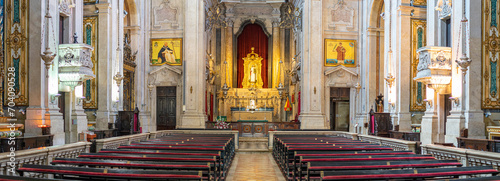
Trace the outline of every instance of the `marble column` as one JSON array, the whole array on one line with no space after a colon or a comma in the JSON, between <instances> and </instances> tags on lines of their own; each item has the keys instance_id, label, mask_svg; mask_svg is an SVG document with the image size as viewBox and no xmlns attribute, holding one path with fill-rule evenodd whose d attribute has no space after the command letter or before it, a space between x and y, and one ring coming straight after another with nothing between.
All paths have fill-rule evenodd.
<instances>
[{"instance_id":1,"label":"marble column","mask_svg":"<svg viewBox=\"0 0 500 181\"><path fill-rule=\"evenodd\" d=\"M421 127L420 140L422 143L422 145L431 144L435 142L440 142L438 137L439 131L439 118L437 113L438 109L438 103L439 97L437 93L432 89L430 88L426 88L426 93L427 93L426 97L428 101L427 102L425 115L423 117L422 115Z\"/></svg>"},{"instance_id":2,"label":"marble column","mask_svg":"<svg viewBox=\"0 0 500 181\"><path fill-rule=\"evenodd\" d=\"M393 121L394 126L399 125L399 131L410 131L411 129L410 99L409 93L410 91L410 83L411 77L410 73L411 63L411 46L407 46L408 43L411 42L411 12L414 8L409 6L405 4L399 4L399 7L397 7L397 14L392 18L395 20L396 32L395 30L396 38L392 40L396 41L395 47L393 47L395 62L396 66L394 75L395 79L395 85L396 100L392 100L395 104L396 113L397 119Z\"/></svg>"},{"instance_id":3,"label":"marble column","mask_svg":"<svg viewBox=\"0 0 500 181\"><path fill-rule=\"evenodd\" d=\"M281 78L283 73L279 74L280 70L279 71L280 66L279 64L281 58L284 62L284 57L281 57L281 53L280 48L281 50L280 41L280 32L279 22L275 21L271 24L273 24L272 33L272 51L273 49L272 56L272 67L273 65L272 73L273 79L271 88L275 88L278 87L280 82L284 84L285 84Z\"/></svg>"},{"instance_id":4,"label":"marble column","mask_svg":"<svg viewBox=\"0 0 500 181\"><path fill-rule=\"evenodd\" d=\"M96 129L99 130L108 129L108 123L110 120L110 114L112 94L111 95L112 87L112 73L111 69L112 67L111 52L112 52L111 47L111 24L110 11L111 7L109 3L102 2L95 5L99 11L98 16L98 34L99 38L97 44L99 49L98 58L98 64L93 66L99 66L97 74L98 82L98 107L96 119Z\"/></svg>"},{"instance_id":5,"label":"marble column","mask_svg":"<svg viewBox=\"0 0 500 181\"><path fill-rule=\"evenodd\" d=\"M464 104L466 105L464 114L466 119L466 127L468 130L468 137L475 139L485 139L485 131L484 114L481 108L481 86L482 72L480 60L482 60L481 49L482 42L481 31L482 26L481 23L481 14L472 12L481 12L481 3L477 3L473 0L466 0L466 7L471 9L466 9L469 22L468 28L470 39L468 47L468 53L469 57L473 62L469 67L469 69L466 75L466 88L465 92L466 98Z\"/></svg>"},{"instance_id":6,"label":"marble column","mask_svg":"<svg viewBox=\"0 0 500 181\"><path fill-rule=\"evenodd\" d=\"M80 141L84 141L87 139L83 140L79 140L78 134L87 131L87 127L88 123L87 116L84 111L82 101L83 101L81 97L83 92L83 87L84 86L80 85L70 94L74 95L72 96L74 104L72 105L72 109L71 120L76 120L76 127L75 131L76 131L77 138L70 140L73 142Z\"/></svg>"},{"instance_id":7,"label":"marble column","mask_svg":"<svg viewBox=\"0 0 500 181\"><path fill-rule=\"evenodd\" d=\"M184 30L184 47L190 47L188 48L184 48L185 52L184 61L186 65L185 72L183 72L186 84L184 88L184 93L186 98L185 102L186 110L182 116L180 127L183 128L205 128L206 115L204 113L204 109L205 101L204 97L205 91L205 74L200 72L205 72L205 42L206 38L205 29L205 24L204 1L194 0L185 0L185 27L189 27Z\"/></svg>"},{"instance_id":8,"label":"marble column","mask_svg":"<svg viewBox=\"0 0 500 181\"><path fill-rule=\"evenodd\" d=\"M322 0L306 0L303 4L304 6L302 16L302 36L301 40L302 48L301 46L302 62L302 80L300 81L301 95L301 115L298 117L301 122L301 129L322 129L327 127L325 120L324 109L323 109L325 102L323 98L323 88L324 80L323 69L323 44L317 42L323 42L322 31Z\"/></svg>"},{"instance_id":9,"label":"marble column","mask_svg":"<svg viewBox=\"0 0 500 181\"><path fill-rule=\"evenodd\" d=\"M151 82L148 82L149 57L149 53L150 33L149 34L150 26L151 19L150 3L138 3L140 4L138 12L142 12L139 17L138 23L140 28L137 29L137 31L132 30L131 33L132 40L137 43L132 42L132 45L137 44L137 65L136 69L135 78L136 101L140 111L139 115L139 119L143 132L147 132L156 131L156 126L151 126L152 114L151 116L150 93L148 86ZM135 36L138 39L134 39Z\"/></svg>"},{"instance_id":10,"label":"marble column","mask_svg":"<svg viewBox=\"0 0 500 181\"><path fill-rule=\"evenodd\" d=\"M457 146L457 141L456 137L459 137L461 132L465 127L465 123L466 119L463 113L465 107L462 107L464 100L462 95L466 94L462 90L463 82L462 73L458 67L457 63L454 61L461 57L462 49L458 46L462 44L461 39L462 39L460 30L463 9L462 0L458 0L453 2L451 21L453 31L452 32L452 69L451 96L454 97L459 98L459 104L452 103L452 111L449 112L452 114L447 117L446 128L445 143L453 143ZM482 84L479 81L478 85Z\"/></svg>"},{"instance_id":11,"label":"marble column","mask_svg":"<svg viewBox=\"0 0 500 181\"><path fill-rule=\"evenodd\" d=\"M439 128L438 105L439 97L435 90L428 87L426 89L426 97L427 101L426 110L422 117L420 138L422 145L431 144L435 142L441 142L442 136L438 136L440 132L439 133ZM427 28L426 39L426 46L438 46L439 44L438 38L439 26L439 20L437 11L435 9L436 0L428 0L426 28Z\"/></svg>"},{"instance_id":12,"label":"marble column","mask_svg":"<svg viewBox=\"0 0 500 181\"><path fill-rule=\"evenodd\" d=\"M225 43L224 41L225 49L225 60L227 63L227 65L224 64L224 62L221 63L223 71L225 74L223 77L225 78L224 82L226 83L228 87L233 87L232 85L233 59L233 21L229 21L227 26L225 28Z\"/></svg>"},{"instance_id":13,"label":"marble column","mask_svg":"<svg viewBox=\"0 0 500 181\"><path fill-rule=\"evenodd\" d=\"M30 14L29 23L29 35L28 40L30 44L29 60L27 65L29 69L28 80L29 88L28 92L29 96L29 100L28 102L29 106L26 110L25 131L25 136L36 136L41 135L41 128L36 127L41 124L45 124L45 110L46 106L45 103L47 98L46 95L46 82L46 71L44 62L41 58L41 54L45 49L42 39L41 32L45 31L42 25L45 21L46 1L35 1L30 3L29 4L29 10ZM49 37L49 42L54 42L50 39ZM51 22L54 23L54 17ZM53 53L58 51L52 50ZM51 10L55 10L53 6Z\"/></svg>"}]
</instances>

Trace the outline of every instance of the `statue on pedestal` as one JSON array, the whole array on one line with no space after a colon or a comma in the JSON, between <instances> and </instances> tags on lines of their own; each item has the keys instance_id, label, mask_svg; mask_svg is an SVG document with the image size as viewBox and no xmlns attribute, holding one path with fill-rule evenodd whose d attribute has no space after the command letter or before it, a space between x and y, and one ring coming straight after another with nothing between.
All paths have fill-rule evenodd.
<instances>
[{"instance_id":1,"label":"statue on pedestal","mask_svg":"<svg viewBox=\"0 0 500 181\"><path fill-rule=\"evenodd\" d=\"M254 52L254 47L251 48L251 53L247 54L247 57L243 58L244 62L244 76L242 84L243 89L244 88L262 88L263 86L263 81L261 75L262 60L264 59Z\"/></svg>"}]
</instances>

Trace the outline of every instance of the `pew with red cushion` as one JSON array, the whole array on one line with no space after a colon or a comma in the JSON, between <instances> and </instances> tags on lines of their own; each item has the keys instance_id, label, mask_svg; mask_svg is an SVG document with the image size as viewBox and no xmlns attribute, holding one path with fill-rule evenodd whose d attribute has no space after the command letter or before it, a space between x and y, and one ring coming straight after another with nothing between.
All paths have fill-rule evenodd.
<instances>
[{"instance_id":1,"label":"pew with red cushion","mask_svg":"<svg viewBox=\"0 0 500 181\"><path fill-rule=\"evenodd\" d=\"M299 177L306 175L309 177L319 177L321 171L349 170L373 170L394 169L417 168L425 168L448 167L459 167L463 165L455 160L405 160L403 161L372 161L364 162L366 161L354 162L307 162L307 166L304 168L302 167L298 169Z\"/></svg>"},{"instance_id":2,"label":"pew with red cushion","mask_svg":"<svg viewBox=\"0 0 500 181\"><path fill-rule=\"evenodd\" d=\"M68 179L63 179L65 180L59 179L54 179L38 178L26 177L18 176L0 175L0 181L68 181Z\"/></svg>"},{"instance_id":3,"label":"pew with red cushion","mask_svg":"<svg viewBox=\"0 0 500 181\"><path fill-rule=\"evenodd\" d=\"M103 180L115 179L126 180L198 180L198 181L202 180L202 171L154 171L146 170L124 169L91 168L71 167L57 166L39 165L35 165L27 164L16 170L20 173L21 177L27 172L37 173L54 174L54 178L65 179L92 180L96 179Z\"/></svg>"},{"instance_id":4,"label":"pew with red cushion","mask_svg":"<svg viewBox=\"0 0 500 181\"><path fill-rule=\"evenodd\" d=\"M457 178L460 176L473 175L486 174L490 174L495 175L499 172L491 166L479 166L477 167L462 167L440 168L409 169L395 170L360 170L338 171L321 171L320 178L312 178L309 180L320 180L324 181L331 180L385 180L392 179L390 180L402 179L407 180L420 179L433 178L437 177L442 178Z\"/></svg>"},{"instance_id":5,"label":"pew with red cushion","mask_svg":"<svg viewBox=\"0 0 500 181\"><path fill-rule=\"evenodd\" d=\"M87 166L91 168L97 168L95 167L104 168L125 168L130 169L169 170L195 171L203 171L204 180L214 180L211 178L217 178L218 176L215 169L216 168L214 164L210 162L169 162L147 161L124 161L106 160L84 159L80 158L76 159L62 158L57 158L50 163L53 165L66 165L83 166Z\"/></svg>"}]
</instances>

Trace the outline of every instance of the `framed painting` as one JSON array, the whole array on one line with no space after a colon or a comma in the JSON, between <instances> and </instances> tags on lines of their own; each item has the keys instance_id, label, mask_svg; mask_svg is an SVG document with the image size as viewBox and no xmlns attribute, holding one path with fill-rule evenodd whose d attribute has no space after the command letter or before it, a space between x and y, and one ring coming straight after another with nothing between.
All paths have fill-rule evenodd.
<instances>
[{"instance_id":1,"label":"framed painting","mask_svg":"<svg viewBox=\"0 0 500 181\"><path fill-rule=\"evenodd\" d=\"M169 38L165 39L151 39L151 65L156 65L154 66L162 65L166 64L174 66L178 66L182 65L182 60L183 62L182 56L183 52L182 51L182 38Z\"/></svg>"},{"instance_id":2,"label":"framed painting","mask_svg":"<svg viewBox=\"0 0 500 181\"><path fill-rule=\"evenodd\" d=\"M346 67L356 67L356 42L355 40L351 40L329 39L325 39L325 66L337 66L342 65Z\"/></svg>"}]
</instances>

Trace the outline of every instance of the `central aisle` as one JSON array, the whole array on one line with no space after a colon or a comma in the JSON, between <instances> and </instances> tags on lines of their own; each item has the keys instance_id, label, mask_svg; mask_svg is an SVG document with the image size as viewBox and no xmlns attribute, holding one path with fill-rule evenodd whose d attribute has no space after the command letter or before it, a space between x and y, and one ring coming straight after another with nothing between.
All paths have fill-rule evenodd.
<instances>
[{"instance_id":1,"label":"central aisle","mask_svg":"<svg viewBox=\"0 0 500 181\"><path fill-rule=\"evenodd\" d=\"M227 179L229 181L285 181L285 179L282 175L277 165L272 157L271 152L237 152L234 159L228 174Z\"/></svg>"}]
</instances>

